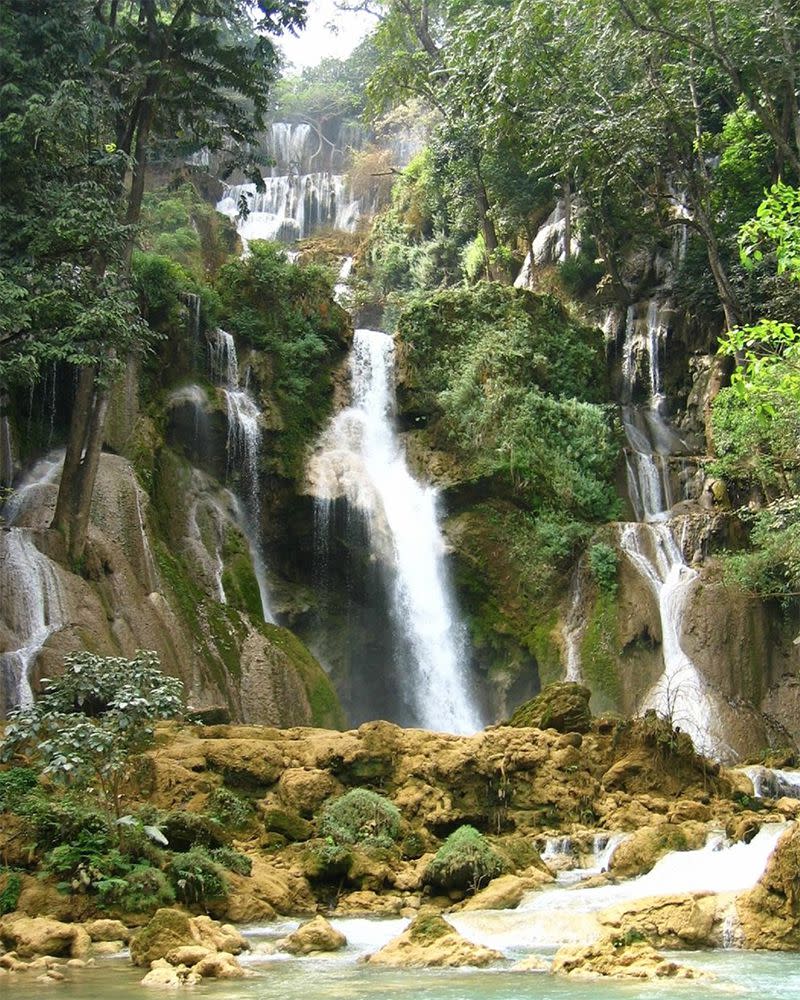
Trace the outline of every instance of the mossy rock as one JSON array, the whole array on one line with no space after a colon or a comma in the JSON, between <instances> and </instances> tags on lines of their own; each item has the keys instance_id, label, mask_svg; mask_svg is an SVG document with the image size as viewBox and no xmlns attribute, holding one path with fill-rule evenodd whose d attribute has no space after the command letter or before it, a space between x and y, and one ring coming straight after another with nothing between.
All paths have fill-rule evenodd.
<instances>
[{"instance_id":1,"label":"mossy rock","mask_svg":"<svg viewBox=\"0 0 800 1000\"><path fill-rule=\"evenodd\" d=\"M186 810L173 810L166 815L162 821L161 826L169 844L170 851L186 851L197 845L216 847L222 846L228 842L230 838L221 824L205 814Z\"/></svg>"},{"instance_id":2,"label":"mossy rock","mask_svg":"<svg viewBox=\"0 0 800 1000\"><path fill-rule=\"evenodd\" d=\"M353 861L353 854L349 849L329 842L320 841L310 845L302 858L303 873L310 880L316 882L337 882L346 877Z\"/></svg>"},{"instance_id":3,"label":"mossy rock","mask_svg":"<svg viewBox=\"0 0 800 1000\"><path fill-rule=\"evenodd\" d=\"M572 732L587 733L591 727L592 716L589 704L591 693L588 688L573 682L558 682L548 686L535 698L521 706L517 710L509 721L509 725L519 727L529 727L541 729L554 729L562 733Z\"/></svg>"},{"instance_id":4,"label":"mossy rock","mask_svg":"<svg viewBox=\"0 0 800 1000\"><path fill-rule=\"evenodd\" d=\"M265 810L263 814L263 823L266 831L282 835L287 841L300 842L309 840L313 836L314 828L312 823L304 819L292 810L273 807Z\"/></svg>"},{"instance_id":5,"label":"mossy rock","mask_svg":"<svg viewBox=\"0 0 800 1000\"><path fill-rule=\"evenodd\" d=\"M134 965L147 966L153 961L164 957L172 949L195 943L192 933L189 915L179 910L170 908L163 908L156 911L151 919L132 939L130 943L131 960Z\"/></svg>"},{"instance_id":6,"label":"mossy rock","mask_svg":"<svg viewBox=\"0 0 800 1000\"><path fill-rule=\"evenodd\" d=\"M508 864L494 850L488 840L472 826L466 825L460 827L450 835L426 868L422 878L424 883L447 891L455 889L475 892L494 878L506 872Z\"/></svg>"}]
</instances>

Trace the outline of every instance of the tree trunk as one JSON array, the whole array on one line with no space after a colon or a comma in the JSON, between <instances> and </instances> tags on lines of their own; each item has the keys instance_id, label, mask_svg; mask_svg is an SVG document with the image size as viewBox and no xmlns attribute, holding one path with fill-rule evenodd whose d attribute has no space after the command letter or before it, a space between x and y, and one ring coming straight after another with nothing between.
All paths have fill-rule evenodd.
<instances>
[{"instance_id":1,"label":"tree trunk","mask_svg":"<svg viewBox=\"0 0 800 1000\"><path fill-rule=\"evenodd\" d=\"M89 420L86 446L79 472L74 493L71 530L69 536L69 556L73 562L79 562L83 555L87 538L92 498L102 449L104 428L108 409L110 393L108 387L104 386L95 389L94 402Z\"/></svg>"},{"instance_id":2,"label":"tree trunk","mask_svg":"<svg viewBox=\"0 0 800 1000\"><path fill-rule=\"evenodd\" d=\"M572 228L572 187L568 177L564 179L563 190L563 196L565 216L564 237L563 247L564 255L564 262L568 262L571 258Z\"/></svg>"},{"instance_id":3,"label":"tree trunk","mask_svg":"<svg viewBox=\"0 0 800 1000\"><path fill-rule=\"evenodd\" d=\"M87 437L92 408L96 370L94 366L86 366L80 369L79 380L71 418L70 427L54 516L50 527L59 531L69 543L73 521L74 499L77 492L81 461Z\"/></svg>"}]
</instances>

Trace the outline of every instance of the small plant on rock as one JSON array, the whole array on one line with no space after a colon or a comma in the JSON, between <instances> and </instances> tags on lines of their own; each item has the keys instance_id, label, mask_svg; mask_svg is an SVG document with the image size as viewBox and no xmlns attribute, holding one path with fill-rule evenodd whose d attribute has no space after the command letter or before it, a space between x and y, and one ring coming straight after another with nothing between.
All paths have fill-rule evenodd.
<instances>
[{"instance_id":1,"label":"small plant on rock","mask_svg":"<svg viewBox=\"0 0 800 1000\"><path fill-rule=\"evenodd\" d=\"M203 847L195 847L188 851L173 855L168 869L179 901L190 904L199 904L224 897L228 891L228 885L221 867Z\"/></svg>"},{"instance_id":2,"label":"small plant on rock","mask_svg":"<svg viewBox=\"0 0 800 1000\"><path fill-rule=\"evenodd\" d=\"M366 789L353 789L324 807L321 818L320 831L322 836L329 837L338 845L361 844L365 846L391 847L400 835L401 813L394 804L382 796Z\"/></svg>"},{"instance_id":3,"label":"small plant on rock","mask_svg":"<svg viewBox=\"0 0 800 1000\"><path fill-rule=\"evenodd\" d=\"M448 838L425 869L423 880L426 884L446 890L459 889L475 892L494 878L504 873L507 865L494 850L484 836L472 826L464 825L453 832Z\"/></svg>"}]
</instances>

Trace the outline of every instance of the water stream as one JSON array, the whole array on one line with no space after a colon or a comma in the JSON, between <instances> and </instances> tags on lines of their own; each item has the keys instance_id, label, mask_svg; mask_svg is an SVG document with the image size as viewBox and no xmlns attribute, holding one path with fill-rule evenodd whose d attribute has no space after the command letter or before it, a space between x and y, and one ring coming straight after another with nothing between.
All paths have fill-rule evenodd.
<instances>
[{"instance_id":1,"label":"water stream","mask_svg":"<svg viewBox=\"0 0 800 1000\"><path fill-rule=\"evenodd\" d=\"M392 666L403 704L397 707L398 722L459 733L474 732L482 726L481 716L471 696L467 670L468 652L463 628L457 615L444 560L444 545L438 523L436 490L417 481L409 472L402 446L394 428L394 344L392 338L377 330L356 330L350 361L352 404L337 414L323 436L309 466L308 477L317 507L315 520L323 549L334 526L331 515L335 501L342 500L365 521L371 559L381 565L390 594L391 627L396 638Z\"/></svg>"}]
</instances>

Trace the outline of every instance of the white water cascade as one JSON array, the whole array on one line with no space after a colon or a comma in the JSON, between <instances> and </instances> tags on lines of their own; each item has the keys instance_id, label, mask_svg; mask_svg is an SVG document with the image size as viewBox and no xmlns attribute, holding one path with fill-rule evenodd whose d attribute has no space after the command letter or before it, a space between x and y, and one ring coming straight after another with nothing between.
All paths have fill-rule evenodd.
<instances>
[{"instance_id":1,"label":"white water cascade","mask_svg":"<svg viewBox=\"0 0 800 1000\"><path fill-rule=\"evenodd\" d=\"M721 835L710 836L705 847L692 851L672 852L660 859L648 874L621 883L587 888L560 886L546 887L528 894L514 911L468 911L448 915L447 920L469 940L504 952L555 948L563 944L585 944L601 935L604 929L596 917L600 912L610 907L643 899L685 893L737 893L751 889L762 875L780 837L788 826L783 824L765 824L750 843L727 844Z\"/></svg>"},{"instance_id":2,"label":"white water cascade","mask_svg":"<svg viewBox=\"0 0 800 1000\"><path fill-rule=\"evenodd\" d=\"M365 518L372 557L388 568L391 581L390 611L407 654L398 686L415 725L458 733L475 732L483 723L470 695L467 674L467 651L463 631L456 616L444 562L444 543L438 526L435 490L418 482L409 472L403 450L393 427L394 401L394 345L391 337L375 330L356 330L350 361L352 404L333 419L309 465L308 479L317 504L316 524L323 537L328 532L331 507L339 498Z\"/></svg>"},{"instance_id":3,"label":"white water cascade","mask_svg":"<svg viewBox=\"0 0 800 1000\"><path fill-rule=\"evenodd\" d=\"M726 753L711 694L701 674L682 647L681 638L684 614L699 574L685 562L683 540L676 537L677 521L669 519L673 498L669 470L669 458L687 448L663 416L665 397L662 381L662 367L666 337L672 312L668 303L654 298L637 307L630 306L626 314L622 358L622 421L627 440L626 463L629 493L638 522L619 525L620 546L655 596L661 621L663 673L643 698L640 710L653 709L689 734L698 750L716 758Z\"/></svg>"},{"instance_id":4,"label":"white water cascade","mask_svg":"<svg viewBox=\"0 0 800 1000\"><path fill-rule=\"evenodd\" d=\"M234 340L231 333L218 329L209 334L209 366L212 377L220 386L226 398L228 432L227 451L228 473L239 471L242 499L234 498L234 509L237 521L247 540L259 589L264 621L275 623L269 600L266 569L260 537L261 504L258 471L261 442L260 411L248 387L246 374L245 383L241 388L237 354Z\"/></svg>"}]
</instances>

